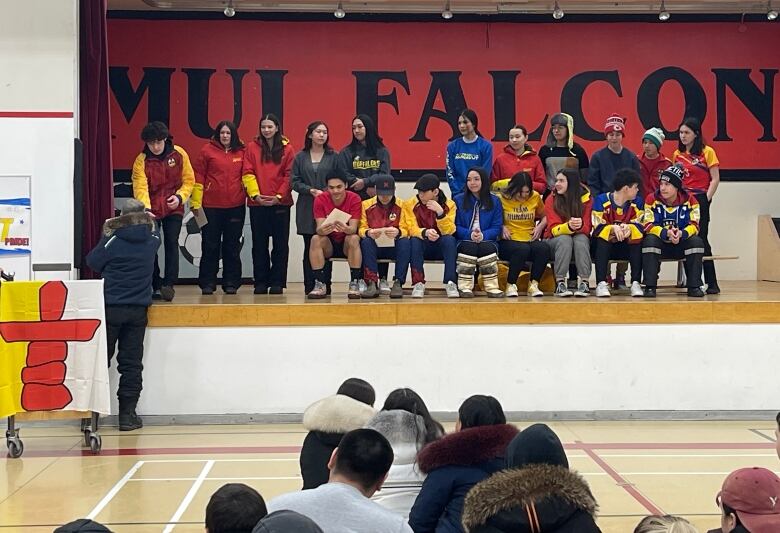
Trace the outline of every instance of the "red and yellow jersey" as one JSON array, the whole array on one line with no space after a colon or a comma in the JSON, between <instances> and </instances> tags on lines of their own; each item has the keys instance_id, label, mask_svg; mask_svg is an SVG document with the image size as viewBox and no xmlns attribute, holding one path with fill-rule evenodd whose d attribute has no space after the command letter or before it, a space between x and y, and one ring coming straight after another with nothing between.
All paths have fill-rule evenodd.
<instances>
[{"instance_id":1,"label":"red and yellow jersey","mask_svg":"<svg viewBox=\"0 0 780 533\"><path fill-rule=\"evenodd\" d=\"M265 162L262 157L262 149L259 143L264 140L255 140L249 144L245 152L242 173L242 180L247 192L249 206L258 205L251 198L259 194L266 196L277 196L281 205L291 206L293 202L291 194L291 175L292 167L295 156L292 145L289 140L282 137L283 152L281 160L278 164L270 160Z\"/></svg>"},{"instance_id":2,"label":"red and yellow jersey","mask_svg":"<svg viewBox=\"0 0 780 533\"><path fill-rule=\"evenodd\" d=\"M241 175L244 153L243 147L232 150L227 150L214 140L205 144L193 162L193 167L195 174L195 183L191 199L191 207L196 210L202 207L217 208L229 208L241 206L245 203L246 197Z\"/></svg>"},{"instance_id":3,"label":"red and yellow jersey","mask_svg":"<svg viewBox=\"0 0 780 533\"><path fill-rule=\"evenodd\" d=\"M672 159L673 163L680 163L686 171L686 176L683 182L683 187L688 190L694 193L702 193L708 190L711 180L710 168L714 167L718 167L720 164L714 149L709 146L705 146L702 151L702 154L696 155L685 152L675 151Z\"/></svg>"},{"instance_id":4,"label":"red and yellow jersey","mask_svg":"<svg viewBox=\"0 0 780 533\"><path fill-rule=\"evenodd\" d=\"M404 225L406 234L411 237L415 237L422 238L422 232L426 229L434 229L441 235L451 235L455 233L455 220L456 206L452 200L447 198L443 207L444 212L441 217L437 217L436 213L420 202L419 197L415 196L402 202L404 214L402 221Z\"/></svg>"},{"instance_id":5,"label":"red and yellow jersey","mask_svg":"<svg viewBox=\"0 0 780 533\"><path fill-rule=\"evenodd\" d=\"M590 236L592 225L591 211L593 202L588 188L583 185L580 199L583 206L582 215L582 225L580 229L575 231L570 228L568 224L569 218L563 216L554 210L555 190L550 194L545 201L545 210L547 218L547 224L545 231L544 238L550 238L562 235L573 235L577 233L581 233Z\"/></svg>"},{"instance_id":6,"label":"red and yellow jersey","mask_svg":"<svg viewBox=\"0 0 780 533\"><path fill-rule=\"evenodd\" d=\"M668 230L675 228L682 230L684 240L699 233L700 207L694 195L680 190L672 203L666 203L661 197L659 193L648 195L646 199L643 220L645 233L655 235L665 241L669 241Z\"/></svg>"},{"instance_id":7,"label":"red and yellow jersey","mask_svg":"<svg viewBox=\"0 0 780 533\"><path fill-rule=\"evenodd\" d=\"M400 237L407 237L406 225L402 223L403 215L402 201L394 197L392 202L388 205L384 205L380 203L377 196L362 201L362 212L358 232L359 236L362 238L366 237L366 233L369 229L395 227L400 229Z\"/></svg>"},{"instance_id":8,"label":"red and yellow jersey","mask_svg":"<svg viewBox=\"0 0 780 533\"><path fill-rule=\"evenodd\" d=\"M626 224L630 229L631 233L628 242L632 244L639 243L644 235L643 217L644 213L640 199L629 202L622 206L615 204L613 193L603 193L597 197L593 204L591 215L593 230L592 236L610 242L616 241L612 231L612 226Z\"/></svg>"},{"instance_id":9,"label":"red and yellow jersey","mask_svg":"<svg viewBox=\"0 0 780 533\"><path fill-rule=\"evenodd\" d=\"M134 162L132 172L132 181L134 198L142 202L158 219L173 214L183 214L183 205L191 196L195 181L195 175L188 155L184 149L166 141L165 149L162 156L154 156L146 149L138 155ZM181 201L179 206L175 209L170 209L167 205L167 199L174 195L178 195Z\"/></svg>"}]
</instances>

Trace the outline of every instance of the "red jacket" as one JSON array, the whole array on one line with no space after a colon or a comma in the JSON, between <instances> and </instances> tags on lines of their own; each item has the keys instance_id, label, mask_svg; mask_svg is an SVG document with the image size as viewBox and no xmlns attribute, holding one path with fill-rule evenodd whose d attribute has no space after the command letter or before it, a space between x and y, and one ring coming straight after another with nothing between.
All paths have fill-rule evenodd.
<instances>
[{"instance_id":1,"label":"red jacket","mask_svg":"<svg viewBox=\"0 0 780 533\"><path fill-rule=\"evenodd\" d=\"M164 152L159 156L154 156L146 147L135 159L132 171L132 182L134 198L140 201L158 218L163 218L169 215L176 214L183 215L183 204L188 200L192 193L195 179L193 170L187 153L180 147L168 140L165 144ZM180 198L180 205L175 209L168 208L167 199L174 194Z\"/></svg>"},{"instance_id":2,"label":"red jacket","mask_svg":"<svg viewBox=\"0 0 780 533\"><path fill-rule=\"evenodd\" d=\"M407 237L406 224L401 224L403 215L402 202L394 197L392 203L386 206L381 204L376 196L362 201L362 210L361 219L359 225L358 233L361 238L365 238L368 230L376 228L396 227L400 229L399 237Z\"/></svg>"},{"instance_id":3,"label":"red jacket","mask_svg":"<svg viewBox=\"0 0 780 533\"><path fill-rule=\"evenodd\" d=\"M593 200L587 187L583 186L583 192L581 200L583 205L582 222L581 228L574 232L568 225L568 218L563 218L560 214L556 212L553 206L556 195L555 190L550 194L545 201L545 211L547 219L547 225L545 229L544 238L550 238L562 235L573 235L577 233L581 233L589 236L592 229L592 208Z\"/></svg>"},{"instance_id":4,"label":"red jacket","mask_svg":"<svg viewBox=\"0 0 780 533\"><path fill-rule=\"evenodd\" d=\"M288 139L282 138L283 150L281 162L277 164L272 160L263 162L261 143L263 139L255 140L248 145L244 157L242 179L249 198L247 203L250 207L259 205L251 199L258 194L266 196L277 196L281 205L292 206L293 202L291 192L291 171L295 155L291 144Z\"/></svg>"},{"instance_id":5,"label":"red jacket","mask_svg":"<svg viewBox=\"0 0 780 533\"><path fill-rule=\"evenodd\" d=\"M519 157L510 145L506 145L502 153L497 156L492 168L491 178L491 182L495 182L503 179L511 178L515 173L523 171L531 175L533 182L533 189L542 194L547 190L546 175L541 161L536 152L527 144L525 150Z\"/></svg>"},{"instance_id":6,"label":"red jacket","mask_svg":"<svg viewBox=\"0 0 780 533\"><path fill-rule=\"evenodd\" d=\"M218 208L231 208L244 205L246 196L241 178L241 172L244 153L244 146L233 150L227 150L217 141L212 141L204 145L196 158L193 165L196 181L191 200L191 207L196 210L201 207Z\"/></svg>"},{"instance_id":7,"label":"red jacket","mask_svg":"<svg viewBox=\"0 0 780 533\"><path fill-rule=\"evenodd\" d=\"M642 196L651 195L659 188L659 180L661 172L673 164L671 160L661 153L656 159L648 159L643 153L639 161L642 180L641 189Z\"/></svg>"}]
</instances>

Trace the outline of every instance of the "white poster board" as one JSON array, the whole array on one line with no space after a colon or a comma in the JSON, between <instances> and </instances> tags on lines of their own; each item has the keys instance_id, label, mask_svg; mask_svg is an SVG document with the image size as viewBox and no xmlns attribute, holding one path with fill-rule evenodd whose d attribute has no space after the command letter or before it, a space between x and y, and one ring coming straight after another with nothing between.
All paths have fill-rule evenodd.
<instances>
[{"instance_id":1,"label":"white poster board","mask_svg":"<svg viewBox=\"0 0 780 533\"><path fill-rule=\"evenodd\" d=\"M0 176L0 267L5 271L15 273L17 280L27 280L31 278L32 229L32 222L30 176Z\"/></svg>"}]
</instances>

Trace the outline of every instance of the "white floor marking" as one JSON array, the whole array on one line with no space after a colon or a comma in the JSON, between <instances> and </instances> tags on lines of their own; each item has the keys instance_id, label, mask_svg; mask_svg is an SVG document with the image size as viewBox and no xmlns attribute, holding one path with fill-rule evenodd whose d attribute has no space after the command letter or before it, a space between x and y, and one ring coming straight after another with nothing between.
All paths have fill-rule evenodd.
<instances>
[{"instance_id":1,"label":"white floor marking","mask_svg":"<svg viewBox=\"0 0 780 533\"><path fill-rule=\"evenodd\" d=\"M112 488L87 516L86 518L92 520L105 508L121 489L132 477L144 463L144 461L138 461Z\"/></svg>"},{"instance_id":2,"label":"white floor marking","mask_svg":"<svg viewBox=\"0 0 780 533\"><path fill-rule=\"evenodd\" d=\"M175 528L176 524L184 513L203 483L207 477L209 472L216 462L213 460L206 461L206 463L176 511L169 521L168 525L163 529L163 533L170 533Z\"/></svg>"}]
</instances>

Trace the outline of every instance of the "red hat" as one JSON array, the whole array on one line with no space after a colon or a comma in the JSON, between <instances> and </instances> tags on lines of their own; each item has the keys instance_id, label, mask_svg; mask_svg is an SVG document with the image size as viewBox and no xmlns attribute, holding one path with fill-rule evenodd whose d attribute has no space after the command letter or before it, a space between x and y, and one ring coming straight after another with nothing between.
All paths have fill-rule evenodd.
<instances>
[{"instance_id":1,"label":"red hat","mask_svg":"<svg viewBox=\"0 0 780 533\"><path fill-rule=\"evenodd\" d=\"M722 502L735 510L740 521L752 533L777 533L780 529L780 478L770 470L758 467L740 469L733 472L725 479L719 496Z\"/></svg>"},{"instance_id":2,"label":"red hat","mask_svg":"<svg viewBox=\"0 0 780 533\"><path fill-rule=\"evenodd\" d=\"M625 125L626 119L617 114L614 113L608 117L604 128L605 132L605 135L614 132L619 132L625 135Z\"/></svg>"}]
</instances>

